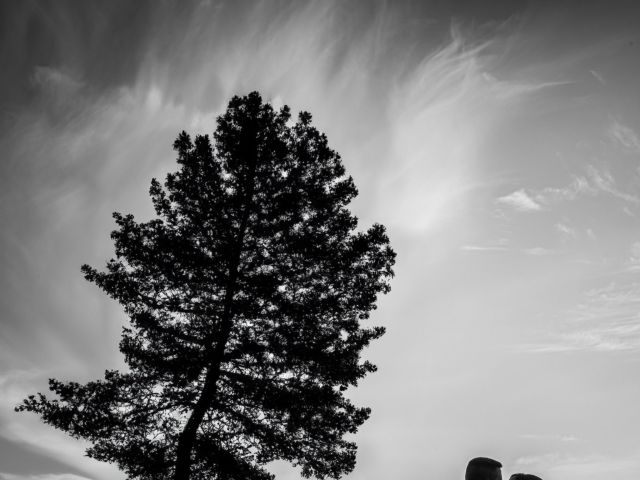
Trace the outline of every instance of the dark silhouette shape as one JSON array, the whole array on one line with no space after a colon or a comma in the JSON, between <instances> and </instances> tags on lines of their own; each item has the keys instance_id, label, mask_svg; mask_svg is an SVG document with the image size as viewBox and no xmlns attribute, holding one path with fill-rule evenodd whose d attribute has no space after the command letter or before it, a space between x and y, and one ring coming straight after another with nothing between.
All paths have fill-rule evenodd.
<instances>
[{"instance_id":1,"label":"dark silhouette shape","mask_svg":"<svg viewBox=\"0 0 640 480\"><path fill-rule=\"evenodd\" d=\"M177 479L265 480L273 477L262 466L280 458L301 467L303 475L336 478L354 469L356 445L344 439L367 419L371 410L354 406L342 393L376 367L359 358L362 349L385 332L382 327L362 328L359 322L368 318L379 294L388 292L395 257L383 226L376 224L364 232L356 232L357 220L346 207L357 193L351 177L346 176L339 155L328 147L326 137L311 126L311 115L303 111L294 125L287 106L276 112L256 92L230 100L227 111L218 118L213 147L208 136L197 136L194 141L183 131L174 143L180 170L167 176L163 187L154 178L150 191L158 219L138 224L132 215L113 214L118 227L112 234L117 258L108 262L106 273L83 265L84 276L122 304L132 324L123 331L120 347L130 368L128 372L106 371L104 379L83 384L51 379L49 387L59 398L51 400L44 395L30 396L16 410L37 412L48 424L93 443L86 454L99 460L116 463L130 478L154 480Z\"/></svg>"},{"instance_id":2,"label":"dark silhouette shape","mask_svg":"<svg viewBox=\"0 0 640 480\"><path fill-rule=\"evenodd\" d=\"M518 473L511 475L511 476L509 480L542 480L541 478L535 475L529 474L519 473Z\"/></svg>"},{"instance_id":3,"label":"dark silhouette shape","mask_svg":"<svg viewBox=\"0 0 640 480\"><path fill-rule=\"evenodd\" d=\"M478 457L469 461L465 474L465 480L502 480L501 470L502 464L495 460L484 457Z\"/></svg>"}]
</instances>

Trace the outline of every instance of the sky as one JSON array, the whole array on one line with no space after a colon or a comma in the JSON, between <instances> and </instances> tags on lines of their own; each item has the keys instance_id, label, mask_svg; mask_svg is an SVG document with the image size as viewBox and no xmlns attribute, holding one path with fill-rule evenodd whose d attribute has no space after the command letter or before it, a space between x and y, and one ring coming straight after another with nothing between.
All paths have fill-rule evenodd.
<instances>
[{"instance_id":1,"label":"sky","mask_svg":"<svg viewBox=\"0 0 640 480\"><path fill-rule=\"evenodd\" d=\"M115 467L83 457L85 445L45 425L35 416L12 411L24 396L46 390L48 377L82 382L101 377L105 369L124 367L117 345L125 317L120 307L80 275L81 263L101 267L112 254L113 210L152 218L148 184L176 168L172 144L178 132L210 133L231 96L257 90L274 105L309 111L353 177L361 195L351 205L363 229L375 221L386 225L398 258L391 293L380 300L370 322L387 327L387 334L365 353L380 369L348 393L359 404L372 407L372 416L354 438L359 446L356 468L347 479L462 479L469 458L485 455L502 461L504 478L521 470L549 480L640 479L640 156L640 9L634 2L500 1L135 1L0 1L0 218L0 474L1 480L123 480ZM300 479L296 469L279 463L270 466L280 480Z\"/></svg>"}]
</instances>

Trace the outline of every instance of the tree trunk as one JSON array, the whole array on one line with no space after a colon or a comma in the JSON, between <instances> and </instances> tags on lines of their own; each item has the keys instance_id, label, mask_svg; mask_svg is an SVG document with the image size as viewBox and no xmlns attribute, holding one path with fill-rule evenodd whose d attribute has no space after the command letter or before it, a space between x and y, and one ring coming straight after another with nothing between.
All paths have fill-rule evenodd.
<instances>
[{"instance_id":1,"label":"tree trunk","mask_svg":"<svg viewBox=\"0 0 640 480\"><path fill-rule=\"evenodd\" d=\"M217 391L217 383L220 376L221 363L224 357L225 347L232 329L232 316L231 305L234 293L237 274L238 262L234 262L234 269L230 272L229 287L225 295L225 303L223 317L219 339L212 353L203 388L199 398L184 428L179 437L176 452L176 460L174 476L174 480L189 480L191 471L191 454L196 437L198 429L203 420L207 410L213 401Z\"/></svg>"},{"instance_id":2,"label":"tree trunk","mask_svg":"<svg viewBox=\"0 0 640 480\"><path fill-rule=\"evenodd\" d=\"M242 251L255 188L256 154L256 149L249 153L250 167L247 182L244 203L244 208L236 242L235 251L229 267L228 285L225 294L224 307L218 340L210 354L210 360L203 388L199 398L185 426L178 439L174 476L173 480L189 480L191 473L191 454L198 430L208 409L215 398L217 391L217 383L220 376L220 371L227 343L231 332L233 315L232 306Z\"/></svg>"},{"instance_id":3,"label":"tree trunk","mask_svg":"<svg viewBox=\"0 0 640 480\"><path fill-rule=\"evenodd\" d=\"M209 368L201 395L178 439L178 444L176 452L176 460L174 476L174 480L189 480L191 472L191 454L197 431L203 419L208 407L214 398L217 388L217 381L219 377L220 364L218 362L217 369L215 365Z\"/></svg>"}]
</instances>

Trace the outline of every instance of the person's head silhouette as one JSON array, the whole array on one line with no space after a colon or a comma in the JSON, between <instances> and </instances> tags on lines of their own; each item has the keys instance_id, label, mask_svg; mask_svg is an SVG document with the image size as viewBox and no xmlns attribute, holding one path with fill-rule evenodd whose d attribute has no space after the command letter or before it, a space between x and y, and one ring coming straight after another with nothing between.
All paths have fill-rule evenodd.
<instances>
[{"instance_id":1,"label":"person's head silhouette","mask_svg":"<svg viewBox=\"0 0 640 480\"><path fill-rule=\"evenodd\" d=\"M543 480L539 477L531 474L518 473L511 475L511 476L509 480Z\"/></svg>"},{"instance_id":2,"label":"person's head silhouette","mask_svg":"<svg viewBox=\"0 0 640 480\"><path fill-rule=\"evenodd\" d=\"M502 480L501 470L502 464L495 460L484 457L478 457L473 459L468 463L465 475L465 480Z\"/></svg>"}]
</instances>

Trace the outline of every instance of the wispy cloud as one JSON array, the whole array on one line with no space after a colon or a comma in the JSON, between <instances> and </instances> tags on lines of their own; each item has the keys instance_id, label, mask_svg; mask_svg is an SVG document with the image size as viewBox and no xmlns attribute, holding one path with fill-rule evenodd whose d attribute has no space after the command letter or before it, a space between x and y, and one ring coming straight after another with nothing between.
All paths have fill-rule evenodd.
<instances>
[{"instance_id":1,"label":"wispy cloud","mask_svg":"<svg viewBox=\"0 0 640 480\"><path fill-rule=\"evenodd\" d=\"M525 346L523 350L541 353L550 352L592 351L603 352L640 352L640 283L622 284L612 283L604 287L592 289L584 293L582 302L562 316L560 326L556 332L550 333L550 338L548 342Z\"/></svg>"},{"instance_id":2,"label":"wispy cloud","mask_svg":"<svg viewBox=\"0 0 640 480\"><path fill-rule=\"evenodd\" d=\"M626 150L636 153L640 153L640 139L635 131L631 128L623 124L616 120L613 121L607 132L609 136L617 145Z\"/></svg>"},{"instance_id":3,"label":"wispy cloud","mask_svg":"<svg viewBox=\"0 0 640 480\"><path fill-rule=\"evenodd\" d=\"M474 252L497 251L505 251L506 247L501 246L489 245L485 246L479 245L464 245L459 248L463 251Z\"/></svg>"},{"instance_id":4,"label":"wispy cloud","mask_svg":"<svg viewBox=\"0 0 640 480\"><path fill-rule=\"evenodd\" d=\"M577 236L577 232L576 230L565 223L561 222L557 222L555 226L556 231L558 231L563 237L576 238Z\"/></svg>"},{"instance_id":5,"label":"wispy cloud","mask_svg":"<svg viewBox=\"0 0 640 480\"><path fill-rule=\"evenodd\" d=\"M570 182L564 186L552 187L547 187L539 189L520 189L496 199L496 203L506 205L519 212L533 212L551 208L555 204L561 202L572 202L584 197L592 197L603 195L621 200L629 205L635 206L640 204L640 198L636 195L626 192L619 187L611 171L602 165L599 169L593 165L586 165L583 175L572 175ZM557 223L555 229L568 236L573 236L576 232L571 233L569 226L563 223ZM625 204L624 208L629 209Z\"/></svg>"},{"instance_id":6,"label":"wispy cloud","mask_svg":"<svg viewBox=\"0 0 640 480\"><path fill-rule=\"evenodd\" d=\"M592 165L587 166L587 173L591 186L600 192L606 193L614 197L630 203L636 204L640 203L640 199L635 195L630 194L620 190L617 186L616 182L611 172L605 169L598 169Z\"/></svg>"},{"instance_id":7,"label":"wispy cloud","mask_svg":"<svg viewBox=\"0 0 640 480\"><path fill-rule=\"evenodd\" d=\"M551 441L570 442L574 442L580 439L574 435L570 434L522 434L518 437L525 439Z\"/></svg>"},{"instance_id":8,"label":"wispy cloud","mask_svg":"<svg viewBox=\"0 0 640 480\"><path fill-rule=\"evenodd\" d=\"M612 173L605 167L598 168L593 165L586 165L584 175L573 175L570 182L564 186L556 187L547 187L537 190L530 190L529 197L539 205L548 206L561 201L574 201L582 197L588 196L607 195L622 200L627 203L635 205L640 204L640 197L626 192L620 189Z\"/></svg>"},{"instance_id":9,"label":"wispy cloud","mask_svg":"<svg viewBox=\"0 0 640 480\"><path fill-rule=\"evenodd\" d=\"M546 248L537 246L539 247L536 247L526 248L521 251L527 255L536 256L542 256L553 255L559 253L555 250Z\"/></svg>"},{"instance_id":10,"label":"wispy cloud","mask_svg":"<svg viewBox=\"0 0 640 480\"><path fill-rule=\"evenodd\" d=\"M496 202L502 204L509 206L515 210L524 212L533 211L538 211L542 209L542 206L523 189L521 189L496 199Z\"/></svg>"},{"instance_id":11,"label":"wispy cloud","mask_svg":"<svg viewBox=\"0 0 640 480\"><path fill-rule=\"evenodd\" d=\"M29 388L33 388L36 381L46 378L46 375L36 370L15 369L0 372L0 402L4 405L16 405L24 398L24 394ZM4 417L7 412L0 410L0 418ZM12 409L10 414L13 414Z\"/></svg>"},{"instance_id":12,"label":"wispy cloud","mask_svg":"<svg viewBox=\"0 0 640 480\"><path fill-rule=\"evenodd\" d=\"M26 475L3 473L0 472L0 479L3 480L91 480L90 478L82 476L71 474L46 474L30 475Z\"/></svg>"},{"instance_id":13,"label":"wispy cloud","mask_svg":"<svg viewBox=\"0 0 640 480\"><path fill-rule=\"evenodd\" d=\"M556 250L539 246L519 249L514 249L503 245L489 244L487 245L464 245L460 247L460 250L467 252L513 252L531 256L544 256L555 255L561 253Z\"/></svg>"},{"instance_id":14,"label":"wispy cloud","mask_svg":"<svg viewBox=\"0 0 640 480\"><path fill-rule=\"evenodd\" d=\"M640 240L632 244L629 252L629 256L627 260L627 265L629 270L636 271L640 270Z\"/></svg>"},{"instance_id":15,"label":"wispy cloud","mask_svg":"<svg viewBox=\"0 0 640 480\"><path fill-rule=\"evenodd\" d=\"M541 202L548 204L560 201L572 201L584 195L594 195L598 192L590 183L588 179L584 176L580 176L574 175L568 184L560 187L547 187L540 190L535 193L535 197Z\"/></svg>"},{"instance_id":16,"label":"wispy cloud","mask_svg":"<svg viewBox=\"0 0 640 480\"><path fill-rule=\"evenodd\" d=\"M544 90L555 87L568 85L574 83L573 81L559 81L549 82L527 83L518 83L502 81L489 73L485 72L483 76L487 82L491 85L491 90L496 94L498 98L502 98L506 99L535 93Z\"/></svg>"},{"instance_id":17,"label":"wispy cloud","mask_svg":"<svg viewBox=\"0 0 640 480\"><path fill-rule=\"evenodd\" d=\"M545 478L556 478L566 480L599 480L603 478L622 478L630 480L640 475L640 454L634 453L624 456L593 454L577 455L553 453L542 454L519 457L510 467L514 470L536 471Z\"/></svg>"},{"instance_id":18,"label":"wispy cloud","mask_svg":"<svg viewBox=\"0 0 640 480\"><path fill-rule=\"evenodd\" d=\"M468 244L460 246L460 250L468 252L495 252L506 251L510 250L509 246L510 242L510 239L505 237L501 237L482 244Z\"/></svg>"},{"instance_id":19,"label":"wispy cloud","mask_svg":"<svg viewBox=\"0 0 640 480\"><path fill-rule=\"evenodd\" d=\"M604 85L606 85L606 81L603 75L599 72L595 70L590 70L589 73L599 82Z\"/></svg>"},{"instance_id":20,"label":"wispy cloud","mask_svg":"<svg viewBox=\"0 0 640 480\"><path fill-rule=\"evenodd\" d=\"M394 160L381 178L381 199L393 197L394 201L381 206L383 211L388 208L394 210L388 216L414 231L425 231L440 227L463 210L470 193L477 187L478 147L504 115L504 105L520 94L515 92L502 96L509 87L506 83L498 85L487 81L486 72L492 69L493 56L488 53L493 48L500 48L504 40L498 36L488 41L479 41L467 35L454 24L449 42L438 49L428 53L418 65L402 65L396 78L388 112L391 124L389 157Z\"/></svg>"},{"instance_id":21,"label":"wispy cloud","mask_svg":"<svg viewBox=\"0 0 640 480\"><path fill-rule=\"evenodd\" d=\"M83 86L83 82L73 74L60 68L56 68L49 66L36 66L32 73L31 79L34 86L51 91L57 91L61 90L65 92L72 92L76 91Z\"/></svg>"}]
</instances>

